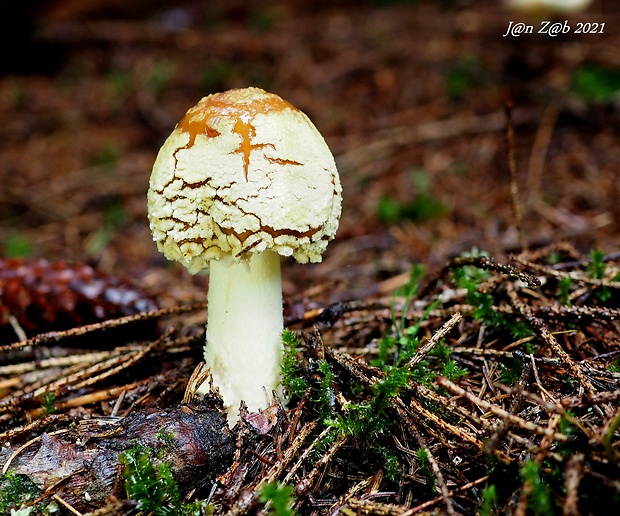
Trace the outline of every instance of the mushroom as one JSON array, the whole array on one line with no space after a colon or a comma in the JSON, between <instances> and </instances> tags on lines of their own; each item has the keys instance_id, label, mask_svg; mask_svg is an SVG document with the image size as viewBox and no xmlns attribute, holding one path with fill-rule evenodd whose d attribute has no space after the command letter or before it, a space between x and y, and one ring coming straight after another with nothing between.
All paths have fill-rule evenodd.
<instances>
[{"instance_id":1,"label":"mushroom","mask_svg":"<svg viewBox=\"0 0 620 516\"><path fill-rule=\"evenodd\" d=\"M180 261L192 274L209 267L208 314L204 360L210 371L213 385L218 388L229 411L229 422L243 400L251 413L269 405L268 395L278 388L283 346L281 339L283 317L280 257L291 257L301 263L320 262L327 245L335 236L341 211L341 187L334 159L322 136L306 115L278 96L256 88L243 88L209 95L188 111L161 147L153 167L148 194L148 215L153 238L158 248L168 259ZM196 392L203 395L208 388L204 383Z\"/></svg>"},{"instance_id":2,"label":"mushroom","mask_svg":"<svg viewBox=\"0 0 620 516\"><path fill-rule=\"evenodd\" d=\"M550 16L560 16L583 11L589 7L591 0L504 0L506 6L510 9L524 14L542 18Z\"/></svg>"}]
</instances>

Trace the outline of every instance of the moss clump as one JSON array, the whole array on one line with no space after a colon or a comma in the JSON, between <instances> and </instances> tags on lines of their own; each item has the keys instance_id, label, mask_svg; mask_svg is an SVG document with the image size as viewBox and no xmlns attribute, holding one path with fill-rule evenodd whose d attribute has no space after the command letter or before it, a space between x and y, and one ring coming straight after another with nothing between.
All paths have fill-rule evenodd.
<instances>
[{"instance_id":1,"label":"moss clump","mask_svg":"<svg viewBox=\"0 0 620 516\"><path fill-rule=\"evenodd\" d=\"M267 483L263 486L259 500L262 503L270 503L270 508L268 514L275 516L293 516L296 514L292 508L295 501L294 492L294 487L285 485L278 482Z\"/></svg>"},{"instance_id":2,"label":"moss clump","mask_svg":"<svg viewBox=\"0 0 620 516\"><path fill-rule=\"evenodd\" d=\"M137 444L119 455L119 461L123 468L124 485L128 498L136 502L136 508L146 514L157 516L201 516L213 514L213 508L205 502L183 503L177 483L173 476L169 463L155 463L154 460L158 454L157 450Z\"/></svg>"},{"instance_id":3,"label":"moss clump","mask_svg":"<svg viewBox=\"0 0 620 516\"><path fill-rule=\"evenodd\" d=\"M0 514L9 514L11 509L17 509L22 505L35 499L41 492L37 485L31 479L25 475L20 475L9 471L0 478Z\"/></svg>"}]
</instances>

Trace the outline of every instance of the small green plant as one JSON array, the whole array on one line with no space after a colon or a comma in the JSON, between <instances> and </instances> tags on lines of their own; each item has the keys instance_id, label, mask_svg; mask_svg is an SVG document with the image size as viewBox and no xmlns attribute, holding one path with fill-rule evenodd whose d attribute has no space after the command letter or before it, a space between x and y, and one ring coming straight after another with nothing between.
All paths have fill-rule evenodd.
<instances>
[{"instance_id":1,"label":"small green plant","mask_svg":"<svg viewBox=\"0 0 620 516\"><path fill-rule=\"evenodd\" d=\"M394 363L399 367L408 362L415 354L420 344L418 336L422 324L427 318L431 311L435 309L440 304L440 300L436 300L427 307L422 316L414 325L404 327L404 329L398 332L398 336L396 352L394 359ZM401 325L405 325L404 321Z\"/></svg>"},{"instance_id":2,"label":"small green plant","mask_svg":"<svg viewBox=\"0 0 620 516\"><path fill-rule=\"evenodd\" d=\"M115 69L110 72L106 77L106 81L109 92L116 98L125 96L132 90L132 80L131 75L127 70Z\"/></svg>"},{"instance_id":3,"label":"small green plant","mask_svg":"<svg viewBox=\"0 0 620 516\"><path fill-rule=\"evenodd\" d=\"M347 435L362 439L373 439L381 435L389 433L393 426L393 419L388 416L387 411L392 398L408 387L408 382L412 375L406 367L392 367L387 369L385 377L371 387L372 397L365 401L346 405L344 414L340 414L334 419L329 419L325 422L332 426L342 435Z\"/></svg>"},{"instance_id":4,"label":"small green plant","mask_svg":"<svg viewBox=\"0 0 620 516\"><path fill-rule=\"evenodd\" d=\"M332 429L316 442L313 448L308 456L309 463L316 463L320 458L330 447L338 436L338 431L332 428Z\"/></svg>"},{"instance_id":5,"label":"small green plant","mask_svg":"<svg viewBox=\"0 0 620 516\"><path fill-rule=\"evenodd\" d=\"M521 376L522 372L522 367L519 361L515 360L510 366L508 366L500 362L499 365L499 382L505 385L512 386L516 384L519 380Z\"/></svg>"},{"instance_id":6,"label":"small green plant","mask_svg":"<svg viewBox=\"0 0 620 516\"><path fill-rule=\"evenodd\" d=\"M376 359L371 360L371 365L385 370L394 365L399 366L411 358L419 345L418 335L421 325L433 309L438 306L441 300L436 300L428 306L419 321L415 324L410 325L407 321L407 310L420 285L424 272L423 265L414 265L411 269L410 277L408 283L396 291L395 296L405 296L405 301L401 311L401 316L397 319L393 305L390 326L379 342L378 354Z\"/></svg>"},{"instance_id":7,"label":"small green plant","mask_svg":"<svg viewBox=\"0 0 620 516\"><path fill-rule=\"evenodd\" d=\"M164 428L160 428L155 436L158 440L162 441L165 449L168 450L172 450L175 442L175 437L172 431L165 432Z\"/></svg>"},{"instance_id":8,"label":"small green plant","mask_svg":"<svg viewBox=\"0 0 620 516\"><path fill-rule=\"evenodd\" d=\"M338 436L351 436L358 442L372 443L365 451L381 463L387 479L397 482L403 475L402 461L385 442L391 438L396 420L391 412L394 398L409 389L413 380L432 388L438 372L454 381L469 373L451 357L451 349L443 342L437 343L426 358L411 368L409 363L419 347L421 329L424 322L441 301L432 302L416 322L408 321L408 308L419 288L424 269L417 265L412 267L409 281L395 295L406 298L398 314L393 305L391 325L379 342L377 357L370 363L381 370L375 382L369 385L352 382L347 387L348 393L342 393L347 397L353 396L357 401L346 403L341 409L336 401L336 374L328 360L318 360L305 367L299 352L300 342L298 335L286 329L282 335L285 350L282 365L282 382L292 396L300 397L309 392L308 406L322 423L332 429L313 449L308 460L314 463L329 448Z\"/></svg>"},{"instance_id":9,"label":"small green plant","mask_svg":"<svg viewBox=\"0 0 620 516\"><path fill-rule=\"evenodd\" d=\"M97 151L98 152L91 157L90 162L91 166L100 167L106 170L112 170L118 162L121 153L117 145L112 143L107 143Z\"/></svg>"},{"instance_id":10,"label":"small green plant","mask_svg":"<svg viewBox=\"0 0 620 516\"><path fill-rule=\"evenodd\" d=\"M454 359L451 359L451 351L444 343L439 343L428 355L437 357L437 360L440 373L437 372L437 367L432 367L430 360L422 360L410 371L412 379L416 382L423 385L429 389L436 390L435 380L438 374L445 377L454 383L468 374L467 370L459 365Z\"/></svg>"},{"instance_id":11,"label":"small green plant","mask_svg":"<svg viewBox=\"0 0 620 516\"><path fill-rule=\"evenodd\" d=\"M433 370L429 361L427 360L422 360L412 369L411 373L411 377L415 382L424 386L430 389L434 388L433 387L433 383L437 375L437 373Z\"/></svg>"},{"instance_id":12,"label":"small green plant","mask_svg":"<svg viewBox=\"0 0 620 516\"><path fill-rule=\"evenodd\" d=\"M571 306L570 298L570 294L572 290L572 281L570 277L562 277L558 283L558 287L557 294L559 302L564 306Z\"/></svg>"},{"instance_id":13,"label":"small green plant","mask_svg":"<svg viewBox=\"0 0 620 516\"><path fill-rule=\"evenodd\" d=\"M540 465L533 460L530 459L521 467L520 472L521 477L525 482L529 483L531 489L528 500L528 508L537 516L553 515L553 505L550 488L544 480L541 473Z\"/></svg>"},{"instance_id":14,"label":"small green plant","mask_svg":"<svg viewBox=\"0 0 620 516\"><path fill-rule=\"evenodd\" d=\"M433 195L431 191L431 183L427 172L419 169L414 169L410 175L410 179L415 192L416 192L412 199L407 202L403 203L391 195L386 195L380 198L376 207L376 215L380 222L387 225L394 224L402 220L426 221L434 219L438 217L444 213L446 208L444 203Z\"/></svg>"},{"instance_id":15,"label":"small green plant","mask_svg":"<svg viewBox=\"0 0 620 516\"><path fill-rule=\"evenodd\" d=\"M332 416L335 395L334 388L335 376L328 362L322 360L317 363L318 378L312 399L318 416L322 420L328 419Z\"/></svg>"},{"instance_id":16,"label":"small green plant","mask_svg":"<svg viewBox=\"0 0 620 516\"><path fill-rule=\"evenodd\" d=\"M602 250L595 249L590 252L590 262L588 266L588 271L591 277L599 280L604 279L607 269L607 265L605 261L605 255ZM601 287L596 290L596 297L602 302L607 302L612 296L612 290L606 287Z\"/></svg>"},{"instance_id":17,"label":"small green plant","mask_svg":"<svg viewBox=\"0 0 620 516\"><path fill-rule=\"evenodd\" d=\"M160 60L153 65L147 73L144 80L145 87L154 94L157 95L161 94L168 86L174 74L174 65L168 60Z\"/></svg>"},{"instance_id":18,"label":"small green plant","mask_svg":"<svg viewBox=\"0 0 620 516\"><path fill-rule=\"evenodd\" d=\"M485 487L482 493L482 497L477 513L478 516L491 516L495 513L495 509L497 502L497 493L495 485L491 484Z\"/></svg>"},{"instance_id":19,"label":"small green plant","mask_svg":"<svg viewBox=\"0 0 620 516\"><path fill-rule=\"evenodd\" d=\"M182 516L213 516L215 511L214 506L210 504L206 501L196 501L188 504L185 504L182 508Z\"/></svg>"},{"instance_id":20,"label":"small green plant","mask_svg":"<svg viewBox=\"0 0 620 516\"><path fill-rule=\"evenodd\" d=\"M21 233L15 232L11 232L6 236L3 248L4 256L8 258L31 256L33 249L33 244L31 239L27 236Z\"/></svg>"},{"instance_id":21,"label":"small green plant","mask_svg":"<svg viewBox=\"0 0 620 516\"><path fill-rule=\"evenodd\" d=\"M335 429L337 434L354 436L364 438L379 434L391 427L390 420L385 413L392 397L396 395L406 388L411 374L407 368L385 367L386 374L384 378L370 388L372 398L361 402L348 404L345 408L344 413L336 414L335 407L335 374L327 360L318 360L314 367L311 381L307 380L297 357L299 341L297 335L286 329L283 333L283 340L286 347L282 367L283 383L291 393L301 397L310 388L310 406L317 418ZM364 388L359 394L363 394Z\"/></svg>"},{"instance_id":22,"label":"small green plant","mask_svg":"<svg viewBox=\"0 0 620 516\"><path fill-rule=\"evenodd\" d=\"M389 225L394 224L402 218L402 205L393 195L383 195L378 201L375 209L378 220L383 224Z\"/></svg>"},{"instance_id":23,"label":"small green plant","mask_svg":"<svg viewBox=\"0 0 620 516\"><path fill-rule=\"evenodd\" d=\"M588 103L611 103L620 95L620 71L614 69L592 64L585 64L578 68L574 74L571 87L572 91L578 95L583 100Z\"/></svg>"},{"instance_id":24,"label":"small green plant","mask_svg":"<svg viewBox=\"0 0 620 516\"><path fill-rule=\"evenodd\" d=\"M467 302L475 308L473 315L474 318L483 322L493 329L499 331L507 331L514 339L521 339L531 335L531 330L526 324L507 315L501 312L495 308L495 300L491 294L480 289L481 283L491 277L489 272L471 265L467 265L452 269L454 281L457 287L467 290ZM462 256L483 256L486 254L474 248L470 253L466 253Z\"/></svg>"},{"instance_id":25,"label":"small green plant","mask_svg":"<svg viewBox=\"0 0 620 516\"><path fill-rule=\"evenodd\" d=\"M282 384L288 391L291 397L301 398L310 386L310 383L304 375L304 368L300 365L299 348L301 344L299 336L294 332L285 328L282 334L282 339L284 346L284 353L281 366Z\"/></svg>"},{"instance_id":26,"label":"small green plant","mask_svg":"<svg viewBox=\"0 0 620 516\"><path fill-rule=\"evenodd\" d=\"M275 516L294 516L295 514L293 507L295 501L294 492L294 487L282 484L278 482L266 483L261 490L261 494L259 499L260 503L270 503L270 508L268 514Z\"/></svg>"},{"instance_id":27,"label":"small green plant","mask_svg":"<svg viewBox=\"0 0 620 516\"><path fill-rule=\"evenodd\" d=\"M561 253L555 250L551 252L546 256L545 261L548 265L557 265L557 264L562 262L563 258Z\"/></svg>"},{"instance_id":28,"label":"small green plant","mask_svg":"<svg viewBox=\"0 0 620 516\"><path fill-rule=\"evenodd\" d=\"M570 437L578 432L578 428L575 423L576 419L574 415L571 411L566 411L562 416L559 423L558 427L558 431L562 434ZM568 443L564 443L556 447L559 453L567 457L573 453L574 453L573 443L569 441Z\"/></svg>"},{"instance_id":29,"label":"small green plant","mask_svg":"<svg viewBox=\"0 0 620 516\"><path fill-rule=\"evenodd\" d=\"M418 291L425 274L425 267L421 264L414 263L410 268L409 278L406 284L396 289L395 296L402 296L406 298L408 304L412 298Z\"/></svg>"},{"instance_id":30,"label":"small green plant","mask_svg":"<svg viewBox=\"0 0 620 516\"><path fill-rule=\"evenodd\" d=\"M56 396L51 392L47 392L42 395L41 400L41 408L45 416L46 415L54 414L57 410L55 406Z\"/></svg>"},{"instance_id":31,"label":"small green plant","mask_svg":"<svg viewBox=\"0 0 620 516\"><path fill-rule=\"evenodd\" d=\"M604 258L605 258L605 254L601 250L597 249L592 249L589 255L590 261L588 267L588 271L591 277L595 279L603 279L607 268Z\"/></svg>"},{"instance_id":32,"label":"small green plant","mask_svg":"<svg viewBox=\"0 0 620 516\"><path fill-rule=\"evenodd\" d=\"M458 365L456 361L451 359L442 363L442 375L452 382L456 382L457 381L468 374L467 370Z\"/></svg>"},{"instance_id":33,"label":"small green plant","mask_svg":"<svg viewBox=\"0 0 620 516\"><path fill-rule=\"evenodd\" d=\"M608 367L607 369L612 372L615 373L620 373L620 358L616 358Z\"/></svg>"},{"instance_id":34,"label":"small green plant","mask_svg":"<svg viewBox=\"0 0 620 516\"><path fill-rule=\"evenodd\" d=\"M418 460L420 464L420 468L421 472L425 478L426 482L426 489L430 492L434 492L436 484L436 479L431 467L429 458L428 453L424 448L419 448L416 453Z\"/></svg>"},{"instance_id":35,"label":"small green plant","mask_svg":"<svg viewBox=\"0 0 620 516\"><path fill-rule=\"evenodd\" d=\"M0 514L10 514L10 509L17 509L23 504L34 500L40 494L40 490L37 486L28 476L16 474L11 471L9 471L0 478Z\"/></svg>"},{"instance_id":36,"label":"small green plant","mask_svg":"<svg viewBox=\"0 0 620 516\"><path fill-rule=\"evenodd\" d=\"M158 516L172 516L180 513L180 496L177 485L172 476L169 466L165 464L154 465L150 455L138 449L131 449L119 455L119 461L123 466L123 474L125 489L128 497L137 502L137 509Z\"/></svg>"},{"instance_id":37,"label":"small green plant","mask_svg":"<svg viewBox=\"0 0 620 516\"><path fill-rule=\"evenodd\" d=\"M454 101L462 100L468 92L474 88L479 89L483 84L483 78L486 74L482 62L477 56L470 55L464 57L447 68L444 74L445 80L446 91L449 98Z\"/></svg>"},{"instance_id":38,"label":"small green plant","mask_svg":"<svg viewBox=\"0 0 620 516\"><path fill-rule=\"evenodd\" d=\"M387 479L393 482L399 482L403 475L403 470L398 456L394 455L392 451L388 447L379 446L376 451L382 456L384 473Z\"/></svg>"}]
</instances>

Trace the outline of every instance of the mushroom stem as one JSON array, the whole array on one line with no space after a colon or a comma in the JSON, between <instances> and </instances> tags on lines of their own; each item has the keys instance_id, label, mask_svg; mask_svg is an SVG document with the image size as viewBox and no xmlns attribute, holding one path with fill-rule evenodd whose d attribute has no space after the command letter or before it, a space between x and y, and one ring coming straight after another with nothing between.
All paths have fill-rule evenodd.
<instances>
[{"instance_id":1,"label":"mushroom stem","mask_svg":"<svg viewBox=\"0 0 620 516\"><path fill-rule=\"evenodd\" d=\"M281 337L283 326L282 292L279 255L271 250L255 254L246 262L237 263L230 255L211 262L208 296L208 319L205 352L206 367L210 368L214 384L219 390L227 407L230 423L236 421L237 411L242 400L246 403L250 412L267 407L272 391L278 387L283 348ZM199 392L208 390L208 385L203 384Z\"/></svg>"}]
</instances>

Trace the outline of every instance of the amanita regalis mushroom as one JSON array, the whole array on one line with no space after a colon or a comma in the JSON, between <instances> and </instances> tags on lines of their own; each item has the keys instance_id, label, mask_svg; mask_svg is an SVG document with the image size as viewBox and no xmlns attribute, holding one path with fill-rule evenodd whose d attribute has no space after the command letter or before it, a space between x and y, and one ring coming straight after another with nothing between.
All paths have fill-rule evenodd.
<instances>
[{"instance_id":1,"label":"amanita regalis mushroom","mask_svg":"<svg viewBox=\"0 0 620 516\"><path fill-rule=\"evenodd\" d=\"M192 274L210 267L205 363L229 410L231 422L243 399L251 412L266 407L273 390L278 388L282 349L281 335L283 327L280 257L291 257L302 263L320 261L328 243L335 236L341 210L341 187L334 159L322 136L306 115L278 96L256 88L245 88L209 95L188 111L161 148L153 167L148 194L148 214L152 233L159 250L169 259L181 262Z\"/></svg>"}]
</instances>

